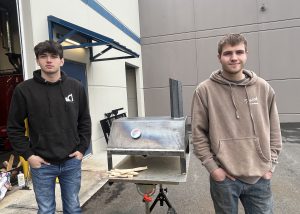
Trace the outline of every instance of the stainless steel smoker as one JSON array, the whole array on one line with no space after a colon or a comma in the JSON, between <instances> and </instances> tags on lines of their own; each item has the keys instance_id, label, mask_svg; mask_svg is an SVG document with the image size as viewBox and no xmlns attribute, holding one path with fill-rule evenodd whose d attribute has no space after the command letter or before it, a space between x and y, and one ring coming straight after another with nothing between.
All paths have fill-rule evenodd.
<instances>
[{"instance_id":1,"label":"stainless steel smoker","mask_svg":"<svg viewBox=\"0 0 300 214\"><path fill-rule=\"evenodd\" d=\"M167 156L176 156L180 157L181 174L186 174L186 154L189 153L189 146L186 125L186 117L179 118L161 117L148 117L142 118L136 117L138 118L123 118L113 121L107 149L108 165L108 170L112 169L112 155L116 154L121 155L133 155L166 157Z\"/></svg>"},{"instance_id":2,"label":"stainless steel smoker","mask_svg":"<svg viewBox=\"0 0 300 214\"><path fill-rule=\"evenodd\" d=\"M127 157L115 166L119 169L125 169L146 166L149 168L142 172L137 176L132 178L110 178L110 182L131 182L136 184L139 193L143 195L147 214L151 212L158 201L162 207L164 202L169 206L168 213L176 213L165 193L167 190L161 185L166 184L178 184L182 182L186 182L189 162L189 144L187 126L187 118L183 116L182 100L181 83L175 80L170 80L171 117L147 117L125 118L120 118L112 122L107 148L108 167L109 171L113 168L112 155L127 155ZM155 193L156 185L159 185L159 193L150 208L148 198Z\"/></svg>"},{"instance_id":3,"label":"stainless steel smoker","mask_svg":"<svg viewBox=\"0 0 300 214\"><path fill-rule=\"evenodd\" d=\"M108 163L108 169L111 170L113 166L112 159L112 155L127 155L127 157L117 165L117 169L125 169L146 166L149 168L142 172L137 176L132 178L113 178L109 181L118 182L131 182L136 184L138 191L143 197L146 209L146 214L150 214L158 201L162 207L164 201L168 207L168 213L176 214L175 210L165 193L167 189L163 188L163 184L178 184L186 181L189 158L189 144L186 123L186 117L181 118L159 117L146 117L144 118L123 118L113 121L109 139L107 151ZM159 192L154 202L150 205L152 199L148 200L153 195L158 184L159 184Z\"/></svg>"}]
</instances>

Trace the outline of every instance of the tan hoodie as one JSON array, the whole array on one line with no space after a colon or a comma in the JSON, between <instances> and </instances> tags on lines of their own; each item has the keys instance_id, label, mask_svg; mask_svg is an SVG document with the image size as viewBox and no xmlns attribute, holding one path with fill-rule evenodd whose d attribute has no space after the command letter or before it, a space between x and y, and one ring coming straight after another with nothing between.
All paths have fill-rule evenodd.
<instances>
[{"instance_id":1,"label":"tan hoodie","mask_svg":"<svg viewBox=\"0 0 300 214\"><path fill-rule=\"evenodd\" d=\"M192 139L194 147L194 152L210 173L219 167L223 168L226 172L238 179L251 184L255 183L268 171L274 171L277 160L282 147L280 124L275 99L275 93L271 86L264 80L251 71L244 70L244 73L249 77L240 83L233 83L223 78L220 71L214 71L209 79L199 84L194 93L192 105Z\"/></svg>"}]
</instances>

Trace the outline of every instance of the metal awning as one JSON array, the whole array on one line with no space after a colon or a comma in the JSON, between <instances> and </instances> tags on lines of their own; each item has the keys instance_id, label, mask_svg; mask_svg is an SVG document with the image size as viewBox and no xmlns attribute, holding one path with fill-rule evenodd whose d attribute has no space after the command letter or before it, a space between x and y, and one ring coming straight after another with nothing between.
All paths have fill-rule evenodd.
<instances>
[{"instance_id":1,"label":"metal awning","mask_svg":"<svg viewBox=\"0 0 300 214\"><path fill-rule=\"evenodd\" d=\"M89 48L90 52L90 62L121 59L132 58L138 58L140 54L138 54L110 38L98 33L91 31L87 29L71 23L53 16L48 16L49 39L54 41L54 37L59 43L66 41L73 41L74 45L63 46L64 49L85 48ZM122 52L122 56L102 58L99 58L103 55L110 50L116 50ZM99 53L95 54L93 52L93 46L105 46Z\"/></svg>"}]
</instances>

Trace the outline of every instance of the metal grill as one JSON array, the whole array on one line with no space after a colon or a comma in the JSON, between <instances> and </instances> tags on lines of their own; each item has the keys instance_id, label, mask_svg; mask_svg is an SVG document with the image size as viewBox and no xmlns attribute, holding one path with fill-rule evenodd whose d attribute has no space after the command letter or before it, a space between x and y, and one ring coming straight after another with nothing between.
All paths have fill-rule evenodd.
<instances>
[{"instance_id":1,"label":"metal grill","mask_svg":"<svg viewBox=\"0 0 300 214\"><path fill-rule=\"evenodd\" d=\"M123 118L113 121L112 125L107 149L108 165L108 170L112 169L112 154L127 155L158 156L164 157L167 156L179 156L180 158L181 173L186 174L186 153L189 153L189 146L186 125L186 117L179 118L161 117L139 117L135 118Z\"/></svg>"}]
</instances>

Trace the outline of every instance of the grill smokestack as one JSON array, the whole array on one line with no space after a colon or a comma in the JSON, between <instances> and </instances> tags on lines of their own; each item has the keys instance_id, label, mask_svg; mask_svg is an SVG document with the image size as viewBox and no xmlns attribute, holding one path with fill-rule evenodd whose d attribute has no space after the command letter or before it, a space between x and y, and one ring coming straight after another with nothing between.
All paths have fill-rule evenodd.
<instances>
[{"instance_id":1,"label":"grill smokestack","mask_svg":"<svg viewBox=\"0 0 300 214\"><path fill-rule=\"evenodd\" d=\"M180 81L169 78L170 94L170 98L171 114L171 118L182 118L183 116L183 109L182 90L182 84Z\"/></svg>"}]
</instances>

